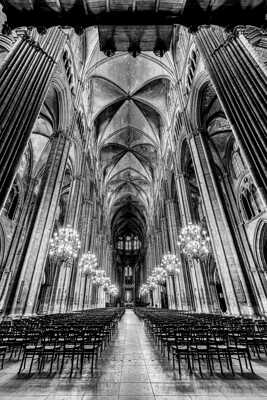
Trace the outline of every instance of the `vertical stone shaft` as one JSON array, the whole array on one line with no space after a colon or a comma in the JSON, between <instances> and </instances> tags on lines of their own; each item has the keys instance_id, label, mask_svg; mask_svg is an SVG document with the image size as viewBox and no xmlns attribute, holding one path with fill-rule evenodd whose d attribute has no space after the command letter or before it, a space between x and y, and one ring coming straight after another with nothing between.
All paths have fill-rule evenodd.
<instances>
[{"instance_id":1,"label":"vertical stone shaft","mask_svg":"<svg viewBox=\"0 0 267 400\"><path fill-rule=\"evenodd\" d=\"M43 190L43 194L27 251L24 262L20 279L19 286L17 290L13 305L13 314L24 314L22 313L32 314L36 309L36 303L42 278L43 278L45 261L47 254L50 236L53 227L55 214L61 190L65 168L69 152L70 144L70 140L64 132L58 132L53 135L51 148L46 165L42 184Z\"/></svg>"},{"instance_id":2,"label":"vertical stone shaft","mask_svg":"<svg viewBox=\"0 0 267 400\"><path fill-rule=\"evenodd\" d=\"M2 66L0 72L0 211L11 187L19 162L27 144L33 126L43 102L55 67L66 37L62 31L56 28L52 28L45 36L40 38L38 42L26 37L20 40L14 48Z\"/></svg>"},{"instance_id":3,"label":"vertical stone shaft","mask_svg":"<svg viewBox=\"0 0 267 400\"><path fill-rule=\"evenodd\" d=\"M171 253L176 254L180 262L181 260L180 254L177 242L178 238L178 231L175 211L176 203L174 200L166 200L166 213L168 225L168 229L170 241L170 249ZM182 297L186 290L184 272L181 267L179 270L179 275L171 277L171 283L173 287L174 293L175 307L181 309L182 309Z\"/></svg>"},{"instance_id":4,"label":"vertical stone shaft","mask_svg":"<svg viewBox=\"0 0 267 400\"><path fill-rule=\"evenodd\" d=\"M231 213L232 224L234 224L236 237L238 242L238 246L240 250L242 255L242 259L244 264L243 267L248 275L249 283L252 287L253 292L256 298L256 303L258 308L261 313L266 313L267 309L267 299L264 284L265 278L261 279L261 274L264 274L264 270L257 268L257 263L255 259L253 250L250 245L247 235L244 228L243 224L240 224L240 216L238 208L234 191L231 183L228 174L224 174L221 179L221 183L223 187L224 192L227 197L228 201L231 206L227 208L229 213Z\"/></svg>"},{"instance_id":5,"label":"vertical stone shaft","mask_svg":"<svg viewBox=\"0 0 267 400\"><path fill-rule=\"evenodd\" d=\"M224 285L224 293L229 295L227 297L229 311L235 314L239 314L240 306L242 302L249 301L249 296L246 292L246 299L243 300L243 294L240 285L241 280L245 291L246 291L246 285L244 281L242 272L240 268L238 257L235 250L228 224L216 185L214 176L201 134L196 133L194 136L192 134L189 142L195 164L195 168L199 183L199 187L202 192L203 202L205 208L209 229L214 245L214 254L221 279L222 285Z\"/></svg>"},{"instance_id":6,"label":"vertical stone shaft","mask_svg":"<svg viewBox=\"0 0 267 400\"><path fill-rule=\"evenodd\" d=\"M85 253L89 251L90 237L92 226L91 222L92 218L92 201L87 198L83 198L82 209L82 220L81 243L81 254ZM81 271L77 271L75 283L75 287L74 298L75 301L73 307L76 310L82 309L84 295L85 281L85 277Z\"/></svg>"},{"instance_id":7,"label":"vertical stone shaft","mask_svg":"<svg viewBox=\"0 0 267 400\"><path fill-rule=\"evenodd\" d=\"M226 115L232 127L235 137L247 159L251 172L256 182L266 204L267 200L267 195L266 191L267 185L267 137L266 133L267 129L267 83L266 74L253 57L249 50L244 44L244 38L234 35L226 35L221 28L213 27L208 29L202 28L196 33L196 42L201 53Z\"/></svg>"},{"instance_id":8,"label":"vertical stone shaft","mask_svg":"<svg viewBox=\"0 0 267 400\"><path fill-rule=\"evenodd\" d=\"M4 313L7 309L17 276L19 274L23 256L23 250L25 243L25 241L30 233L30 229L32 225L33 215L36 208L36 200L34 197L34 189L36 184L36 180L32 179L29 184L26 197L20 217L13 235L12 242L8 252L4 268L1 274L0 283L0 310Z\"/></svg>"},{"instance_id":9,"label":"vertical stone shaft","mask_svg":"<svg viewBox=\"0 0 267 400\"><path fill-rule=\"evenodd\" d=\"M81 211L81 206L83 183L83 179L81 175L75 177L72 185L72 189L69 204L67 216L67 224L70 224L73 228L77 230ZM76 258L72 263L70 273L67 280L65 285L67 293L66 306L65 312L72 309L74 298L75 285L76 281L78 265L78 261ZM83 161L82 164L83 167Z\"/></svg>"}]
</instances>

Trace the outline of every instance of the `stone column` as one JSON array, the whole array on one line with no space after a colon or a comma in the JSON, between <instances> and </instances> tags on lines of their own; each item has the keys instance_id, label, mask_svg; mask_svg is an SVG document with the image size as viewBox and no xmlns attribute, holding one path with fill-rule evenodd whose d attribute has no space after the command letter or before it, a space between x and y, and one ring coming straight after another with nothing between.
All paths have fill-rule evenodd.
<instances>
[{"instance_id":1,"label":"stone column","mask_svg":"<svg viewBox=\"0 0 267 400\"><path fill-rule=\"evenodd\" d=\"M51 313L56 312L57 308L57 293L59 278L61 267L60 263L56 262L54 267L55 269L53 281L51 291L50 297L48 302L47 307L45 304L44 311L44 312Z\"/></svg>"},{"instance_id":2,"label":"stone column","mask_svg":"<svg viewBox=\"0 0 267 400\"><path fill-rule=\"evenodd\" d=\"M67 214L66 223L70 225L77 230L79 222L82 209L82 194L84 179L82 175L78 175L74 177L72 184L72 190L70 195L68 209ZM78 269L78 259L74 259L70 267L70 272L67 277L65 285L65 289L67 293L67 296L65 304L65 311L69 311L72 309L73 305L76 281ZM79 256L83 253L80 251ZM80 239L82 239L81 234ZM81 232L77 232L80 234ZM83 167L83 160L82 165Z\"/></svg>"},{"instance_id":3,"label":"stone column","mask_svg":"<svg viewBox=\"0 0 267 400\"><path fill-rule=\"evenodd\" d=\"M166 213L168 225L168 229L170 241L170 250L172 254L176 254L176 255L181 263L180 253L177 242L178 238L178 230L177 223L176 219L175 206L177 206L173 200L166 200ZM185 278L183 268L179 268L179 275L169 277L170 284L173 288L174 298L174 307L179 309L183 309L182 298L183 300L183 295L186 291L185 286Z\"/></svg>"},{"instance_id":4,"label":"stone column","mask_svg":"<svg viewBox=\"0 0 267 400\"><path fill-rule=\"evenodd\" d=\"M96 255L97 257L97 242L96 238L97 234L97 219L95 215L92 219L92 229L91 233L90 248Z\"/></svg>"},{"instance_id":5,"label":"stone column","mask_svg":"<svg viewBox=\"0 0 267 400\"><path fill-rule=\"evenodd\" d=\"M206 28L202 27L196 34L195 39L199 50L202 56L226 115L231 125L234 134L238 143L248 162L249 168L253 176L265 202L267 205L267 159L266 155L267 151L267 138L266 134L267 128L267 104L266 100L267 90L267 85L266 72L252 55L248 48L246 40L238 28L231 34L226 34L222 28L214 27Z\"/></svg>"},{"instance_id":6,"label":"stone column","mask_svg":"<svg viewBox=\"0 0 267 400\"><path fill-rule=\"evenodd\" d=\"M46 35L39 37L35 40L27 36L19 40L10 53L0 70L0 174L0 210L3 205L10 189L20 161L31 133L32 129L42 105L57 62L65 43L66 35L59 28L51 28Z\"/></svg>"},{"instance_id":7,"label":"stone column","mask_svg":"<svg viewBox=\"0 0 267 400\"><path fill-rule=\"evenodd\" d=\"M203 199L203 204L213 245L213 250L221 281L227 301L228 312L238 315L242 311L246 314L251 313L251 305L249 296L243 274L240 265L229 227L220 196L218 192L214 175L205 147L201 132L195 132L190 138L189 143L195 165L195 169Z\"/></svg>"},{"instance_id":8,"label":"stone column","mask_svg":"<svg viewBox=\"0 0 267 400\"><path fill-rule=\"evenodd\" d=\"M89 251L92 226L92 214L93 202L88 198L83 198L82 205L82 218L81 243L81 254L85 253ZM84 276L81 271L78 270L75 284L75 288L74 297L77 303L74 308L75 310L79 310L83 309L84 302L85 298L85 291L87 290L91 293L90 279ZM88 282L89 288L88 288L87 284L87 280ZM88 303L91 304L91 302Z\"/></svg>"},{"instance_id":9,"label":"stone column","mask_svg":"<svg viewBox=\"0 0 267 400\"><path fill-rule=\"evenodd\" d=\"M253 249L249 243L246 231L242 222L240 222L240 214L238 209L236 197L229 176L226 172L220 179L220 184L223 188L226 198L230 205L228 208L228 210L232 224L232 229L234 229L236 239L238 243L238 246L242 255L243 267L245 271L248 276L248 281L252 291L255 298L254 302L256 302L259 312L265 314L267 313L267 298L265 289L264 284L261 278L261 273L264 274L264 270L257 268L257 263Z\"/></svg>"},{"instance_id":10,"label":"stone column","mask_svg":"<svg viewBox=\"0 0 267 400\"><path fill-rule=\"evenodd\" d=\"M52 141L51 148L46 165L41 187L43 194L40 204L35 223L31 236L20 277L18 288L14 300L12 314L33 314L36 310L37 300L41 282L43 278L45 262L49 245L49 241L53 228L55 215L60 194L67 160L70 146L70 139L63 130L54 134L51 138Z\"/></svg>"},{"instance_id":11,"label":"stone column","mask_svg":"<svg viewBox=\"0 0 267 400\"><path fill-rule=\"evenodd\" d=\"M14 285L21 271L26 245L27 238L30 233L31 228L34 221L34 218L38 204L37 197L34 192L36 184L39 182L35 179L31 179L28 188L26 197L20 217L15 229L10 247L6 259L5 266L1 274L0 287L0 309L2 313L8 313L9 311L10 304L13 300Z\"/></svg>"},{"instance_id":12,"label":"stone column","mask_svg":"<svg viewBox=\"0 0 267 400\"><path fill-rule=\"evenodd\" d=\"M177 278L181 285L181 300L182 308L186 310L193 311L195 308L195 301L193 295L194 292L193 287L193 280L191 276L191 267L190 269L191 262L185 260L185 258L180 255L182 266L179 273L179 277L181 275L181 279ZM178 201L179 209L181 220L180 222L182 226L186 226L191 220L191 214L190 205L188 199L187 187L186 178L183 173L178 173L178 166L177 168L178 161L176 156L175 159L175 174L176 186ZM178 256L180 252L177 243L178 236L178 232L177 221L176 223L175 238L176 238L173 242L173 249L177 249Z\"/></svg>"},{"instance_id":13,"label":"stone column","mask_svg":"<svg viewBox=\"0 0 267 400\"><path fill-rule=\"evenodd\" d=\"M166 218L162 216L161 221L161 232L163 248L163 254L166 254L169 250L169 242L167 229L167 225ZM167 292L168 302L168 307L173 310L175 302L175 298L174 287L170 277L168 277L166 281Z\"/></svg>"}]
</instances>

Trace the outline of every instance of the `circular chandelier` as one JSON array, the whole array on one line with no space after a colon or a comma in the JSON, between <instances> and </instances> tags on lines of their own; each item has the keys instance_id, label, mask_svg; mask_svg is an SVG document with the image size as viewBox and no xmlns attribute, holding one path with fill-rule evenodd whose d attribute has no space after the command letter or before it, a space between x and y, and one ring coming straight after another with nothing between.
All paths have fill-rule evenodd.
<instances>
[{"instance_id":1,"label":"circular chandelier","mask_svg":"<svg viewBox=\"0 0 267 400\"><path fill-rule=\"evenodd\" d=\"M161 285L165 283L168 275L166 271L163 267L159 266L157 267L155 267L152 272L152 276L155 280L157 284L157 285Z\"/></svg>"},{"instance_id":2,"label":"circular chandelier","mask_svg":"<svg viewBox=\"0 0 267 400\"><path fill-rule=\"evenodd\" d=\"M119 291L117 287L115 285L111 284L108 289L108 293L112 296L116 297L119 293Z\"/></svg>"},{"instance_id":3,"label":"circular chandelier","mask_svg":"<svg viewBox=\"0 0 267 400\"><path fill-rule=\"evenodd\" d=\"M148 284L142 284L139 291L140 295L140 296L144 296L149 294L150 289Z\"/></svg>"},{"instance_id":4,"label":"circular chandelier","mask_svg":"<svg viewBox=\"0 0 267 400\"><path fill-rule=\"evenodd\" d=\"M102 281L102 285L101 286L103 287L104 291L109 291L109 289L111 285L111 281L109 277L104 277Z\"/></svg>"},{"instance_id":5,"label":"circular chandelier","mask_svg":"<svg viewBox=\"0 0 267 400\"><path fill-rule=\"evenodd\" d=\"M149 288L149 290L153 290L153 289L157 288L158 284L156 279L155 276L150 276L147 280L147 284Z\"/></svg>"},{"instance_id":6,"label":"circular chandelier","mask_svg":"<svg viewBox=\"0 0 267 400\"><path fill-rule=\"evenodd\" d=\"M79 240L79 235L76 230L69 225L65 227L59 228L57 232L54 232L53 236L50 240L49 247L49 255L54 258L64 261L77 258L81 245L80 238Z\"/></svg>"},{"instance_id":7,"label":"circular chandelier","mask_svg":"<svg viewBox=\"0 0 267 400\"><path fill-rule=\"evenodd\" d=\"M106 272L103 270L95 270L95 271L92 277L92 283L97 286L102 286L105 282L106 276Z\"/></svg>"},{"instance_id":8,"label":"circular chandelier","mask_svg":"<svg viewBox=\"0 0 267 400\"><path fill-rule=\"evenodd\" d=\"M93 275L97 267L97 258L95 254L89 251L88 253L83 254L79 262L79 268L81 268L84 274L87 275Z\"/></svg>"},{"instance_id":9,"label":"circular chandelier","mask_svg":"<svg viewBox=\"0 0 267 400\"><path fill-rule=\"evenodd\" d=\"M195 224L189 223L187 226L183 227L179 236L178 244L182 253L190 259L194 259L192 258L198 259L202 258L208 255L209 251L209 245L210 239L206 230L201 228L201 226Z\"/></svg>"},{"instance_id":10,"label":"circular chandelier","mask_svg":"<svg viewBox=\"0 0 267 400\"><path fill-rule=\"evenodd\" d=\"M177 267L181 265L180 261L179 261L177 256L175 254L171 254L169 251L167 254L163 255L161 265L166 271L168 275L174 275L178 272L178 268Z\"/></svg>"}]
</instances>

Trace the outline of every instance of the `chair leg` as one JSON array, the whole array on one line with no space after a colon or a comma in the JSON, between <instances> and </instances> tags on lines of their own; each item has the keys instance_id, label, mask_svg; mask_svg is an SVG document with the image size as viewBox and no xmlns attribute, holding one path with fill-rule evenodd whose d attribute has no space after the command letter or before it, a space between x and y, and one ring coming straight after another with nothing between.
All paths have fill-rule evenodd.
<instances>
[{"instance_id":1,"label":"chair leg","mask_svg":"<svg viewBox=\"0 0 267 400\"><path fill-rule=\"evenodd\" d=\"M91 362L91 373L93 373L94 365L94 353L92 353Z\"/></svg>"},{"instance_id":2,"label":"chair leg","mask_svg":"<svg viewBox=\"0 0 267 400\"><path fill-rule=\"evenodd\" d=\"M199 353L197 354L199 369L201 377L202 376L202 372L201 365L200 357Z\"/></svg>"},{"instance_id":3,"label":"chair leg","mask_svg":"<svg viewBox=\"0 0 267 400\"><path fill-rule=\"evenodd\" d=\"M252 366L250 354L248 352L248 360L252 374L253 373L254 375L254 371Z\"/></svg>"},{"instance_id":4,"label":"chair leg","mask_svg":"<svg viewBox=\"0 0 267 400\"><path fill-rule=\"evenodd\" d=\"M73 351L71 358L71 367L70 376L72 376L73 370L74 361L75 355Z\"/></svg>"},{"instance_id":5,"label":"chair leg","mask_svg":"<svg viewBox=\"0 0 267 400\"><path fill-rule=\"evenodd\" d=\"M243 374L243 370L241 361L239 352L238 351L237 349L237 354L239 362L241 374Z\"/></svg>"},{"instance_id":6,"label":"chair leg","mask_svg":"<svg viewBox=\"0 0 267 400\"><path fill-rule=\"evenodd\" d=\"M84 355L85 354L81 353L80 366L80 374L82 374L83 369Z\"/></svg>"},{"instance_id":7,"label":"chair leg","mask_svg":"<svg viewBox=\"0 0 267 400\"><path fill-rule=\"evenodd\" d=\"M55 358L55 354L53 353L51 357L50 367L49 374L51 374L52 373L53 365Z\"/></svg>"},{"instance_id":8,"label":"chair leg","mask_svg":"<svg viewBox=\"0 0 267 400\"><path fill-rule=\"evenodd\" d=\"M189 373L191 374L193 373L194 365L194 357L192 353L192 364L191 366L190 358L190 354L187 354L186 356L187 360Z\"/></svg>"},{"instance_id":9,"label":"chair leg","mask_svg":"<svg viewBox=\"0 0 267 400\"><path fill-rule=\"evenodd\" d=\"M18 373L19 375L21 373L22 367L24 363L24 355L21 361L20 367Z\"/></svg>"},{"instance_id":10,"label":"chair leg","mask_svg":"<svg viewBox=\"0 0 267 400\"><path fill-rule=\"evenodd\" d=\"M213 372L210 359L209 355L206 355L207 361L207 365L210 371L210 375L213 375Z\"/></svg>"},{"instance_id":11,"label":"chair leg","mask_svg":"<svg viewBox=\"0 0 267 400\"><path fill-rule=\"evenodd\" d=\"M44 356L40 356L38 359L38 373L40 374L42 369L44 368L44 358L45 358Z\"/></svg>"},{"instance_id":12,"label":"chair leg","mask_svg":"<svg viewBox=\"0 0 267 400\"><path fill-rule=\"evenodd\" d=\"M244 356L246 369L248 369L247 355L248 354L244 353Z\"/></svg>"},{"instance_id":13,"label":"chair leg","mask_svg":"<svg viewBox=\"0 0 267 400\"><path fill-rule=\"evenodd\" d=\"M223 371L221 359L220 352L218 351L217 355L218 353L218 359L220 366L221 374L224 375L224 372Z\"/></svg>"},{"instance_id":14,"label":"chair leg","mask_svg":"<svg viewBox=\"0 0 267 400\"><path fill-rule=\"evenodd\" d=\"M181 365L180 354L178 354L178 365L179 375L181 375Z\"/></svg>"},{"instance_id":15,"label":"chair leg","mask_svg":"<svg viewBox=\"0 0 267 400\"><path fill-rule=\"evenodd\" d=\"M2 357L1 368L2 370L4 368L5 354L5 352Z\"/></svg>"},{"instance_id":16,"label":"chair leg","mask_svg":"<svg viewBox=\"0 0 267 400\"><path fill-rule=\"evenodd\" d=\"M34 355L33 353L32 359L30 365L29 373L30 375L32 368L34 359Z\"/></svg>"},{"instance_id":17,"label":"chair leg","mask_svg":"<svg viewBox=\"0 0 267 400\"><path fill-rule=\"evenodd\" d=\"M229 351L228 356L229 362L233 377L234 375L235 377L235 373L234 372L232 360L231 354Z\"/></svg>"},{"instance_id":18,"label":"chair leg","mask_svg":"<svg viewBox=\"0 0 267 400\"><path fill-rule=\"evenodd\" d=\"M60 375L62 373L63 369L63 367L65 359L65 355L64 352L62 358L61 362Z\"/></svg>"}]
</instances>

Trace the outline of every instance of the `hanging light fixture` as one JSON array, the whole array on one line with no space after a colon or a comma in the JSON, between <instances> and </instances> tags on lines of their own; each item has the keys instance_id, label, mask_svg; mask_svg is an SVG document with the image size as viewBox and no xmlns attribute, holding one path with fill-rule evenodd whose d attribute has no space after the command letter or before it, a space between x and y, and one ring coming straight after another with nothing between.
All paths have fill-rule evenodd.
<instances>
[{"instance_id":1,"label":"hanging light fixture","mask_svg":"<svg viewBox=\"0 0 267 400\"><path fill-rule=\"evenodd\" d=\"M83 254L79 262L79 268L82 270L83 274L89 276L93 275L97 267L97 258L95 254L89 251L89 252Z\"/></svg>"},{"instance_id":2,"label":"hanging light fixture","mask_svg":"<svg viewBox=\"0 0 267 400\"><path fill-rule=\"evenodd\" d=\"M49 247L49 253L50 257L57 260L66 261L77 258L81 245L80 238L79 240L79 235L76 230L69 225L65 227L59 228L57 232L55 232L50 240Z\"/></svg>"},{"instance_id":3,"label":"hanging light fixture","mask_svg":"<svg viewBox=\"0 0 267 400\"><path fill-rule=\"evenodd\" d=\"M112 296L116 297L119 293L119 291L117 287L115 285L111 284L108 289L108 293Z\"/></svg>"},{"instance_id":4,"label":"hanging light fixture","mask_svg":"<svg viewBox=\"0 0 267 400\"><path fill-rule=\"evenodd\" d=\"M178 244L182 253L190 259L199 259L203 258L207 256L209 252L209 246L210 238L207 231L200 226L196 224L189 223L187 226L183 227L179 236Z\"/></svg>"},{"instance_id":5,"label":"hanging light fixture","mask_svg":"<svg viewBox=\"0 0 267 400\"><path fill-rule=\"evenodd\" d=\"M97 286L103 286L103 285L105 282L106 276L106 272L103 270L95 270L95 271L92 277L92 283Z\"/></svg>"},{"instance_id":6,"label":"hanging light fixture","mask_svg":"<svg viewBox=\"0 0 267 400\"><path fill-rule=\"evenodd\" d=\"M141 285L139 292L139 293L141 297L144 296L148 295L150 290L149 286L148 284L145 284Z\"/></svg>"},{"instance_id":7,"label":"hanging light fixture","mask_svg":"<svg viewBox=\"0 0 267 400\"><path fill-rule=\"evenodd\" d=\"M155 276L150 276L147 280L147 284L149 288L149 290L153 290L153 289L157 288L158 284L156 279Z\"/></svg>"},{"instance_id":8,"label":"hanging light fixture","mask_svg":"<svg viewBox=\"0 0 267 400\"><path fill-rule=\"evenodd\" d=\"M160 266L158 266L154 268L152 272L152 278L153 276L155 280L157 284L158 285L163 285L166 281L166 279L168 275L164 268Z\"/></svg>"},{"instance_id":9,"label":"hanging light fixture","mask_svg":"<svg viewBox=\"0 0 267 400\"><path fill-rule=\"evenodd\" d=\"M104 290L104 291L108 292L109 290L110 285L111 287L111 281L109 277L104 277L102 282L102 286Z\"/></svg>"},{"instance_id":10,"label":"hanging light fixture","mask_svg":"<svg viewBox=\"0 0 267 400\"><path fill-rule=\"evenodd\" d=\"M178 268L181 264L181 263L178 259L178 258L175 254L171 254L169 251L167 254L163 255L161 265L166 271L168 275L174 275L179 272Z\"/></svg>"}]
</instances>

